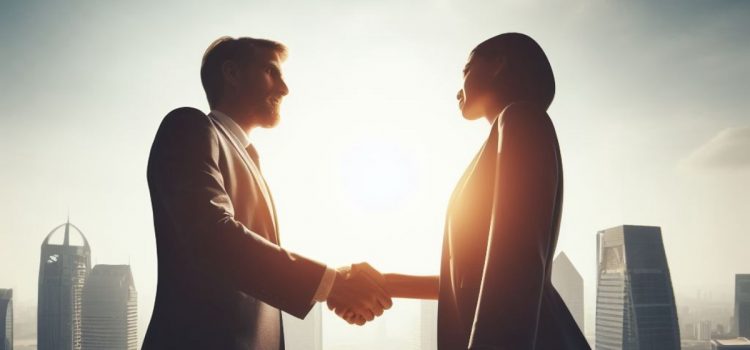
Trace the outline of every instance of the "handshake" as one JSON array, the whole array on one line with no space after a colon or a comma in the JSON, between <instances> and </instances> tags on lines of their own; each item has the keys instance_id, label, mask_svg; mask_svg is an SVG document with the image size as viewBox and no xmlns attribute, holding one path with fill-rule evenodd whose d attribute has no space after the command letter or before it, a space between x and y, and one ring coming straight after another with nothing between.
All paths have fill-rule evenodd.
<instances>
[{"instance_id":1,"label":"handshake","mask_svg":"<svg viewBox=\"0 0 750 350\"><path fill-rule=\"evenodd\" d=\"M382 274L365 262L337 269L336 276L327 300L327 307L350 324L363 325L381 315L392 306L391 294L386 287L386 280Z\"/></svg>"}]
</instances>

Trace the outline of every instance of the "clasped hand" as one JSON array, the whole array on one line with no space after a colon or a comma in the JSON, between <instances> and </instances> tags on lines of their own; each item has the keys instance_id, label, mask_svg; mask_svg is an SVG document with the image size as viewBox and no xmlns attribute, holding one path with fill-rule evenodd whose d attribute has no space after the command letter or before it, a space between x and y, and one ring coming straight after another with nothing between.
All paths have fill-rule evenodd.
<instances>
[{"instance_id":1,"label":"clasped hand","mask_svg":"<svg viewBox=\"0 0 750 350\"><path fill-rule=\"evenodd\" d=\"M383 314L383 311L389 309L392 305L391 297L385 286L385 279L379 272L366 263L361 263L337 269L336 277L327 301L327 307L350 324L362 325Z\"/></svg>"}]
</instances>

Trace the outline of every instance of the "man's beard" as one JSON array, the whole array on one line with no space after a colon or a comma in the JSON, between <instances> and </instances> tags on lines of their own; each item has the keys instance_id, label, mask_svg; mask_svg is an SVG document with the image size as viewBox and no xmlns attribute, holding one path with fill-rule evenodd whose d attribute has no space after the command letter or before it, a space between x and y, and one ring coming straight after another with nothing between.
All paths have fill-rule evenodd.
<instances>
[{"instance_id":1,"label":"man's beard","mask_svg":"<svg viewBox=\"0 0 750 350\"><path fill-rule=\"evenodd\" d=\"M256 114L257 118L257 124L262 127L267 128L271 128L276 126L280 122L280 117L279 106L274 106L270 104L267 104Z\"/></svg>"}]
</instances>

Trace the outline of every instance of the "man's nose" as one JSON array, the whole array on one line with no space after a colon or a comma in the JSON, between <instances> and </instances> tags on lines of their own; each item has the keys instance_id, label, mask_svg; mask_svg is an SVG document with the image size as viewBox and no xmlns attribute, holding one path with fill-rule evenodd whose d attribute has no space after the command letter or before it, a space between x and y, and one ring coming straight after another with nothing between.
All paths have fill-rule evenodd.
<instances>
[{"instance_id":1,"label":"man's nose","mask_svg":"<svg viewBox=\"0 0 750 350\"><path fill-rule=\"evenodd\" d=\"M463 89L460 89L457 94L456 97L458 100L462 100L464 96Z\"/></svg>"}]
</instances>

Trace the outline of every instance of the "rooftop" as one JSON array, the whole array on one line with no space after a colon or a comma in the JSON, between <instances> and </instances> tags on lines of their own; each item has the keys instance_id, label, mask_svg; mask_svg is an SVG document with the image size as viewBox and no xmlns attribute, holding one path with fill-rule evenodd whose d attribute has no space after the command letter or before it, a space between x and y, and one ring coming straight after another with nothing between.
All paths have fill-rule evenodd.
<instances>
[{"instance_id":1,"label":"rooftop","mask_svg":"<svg viewBox=\"0 0 750 350\"><path fill-rule=\"evenodd\" d=\"M728 339L715 339L711 341L715 343L718 345L750 345L750 340L744 337L738 337L740 338Z\"/></svg>"}]
</instances>

